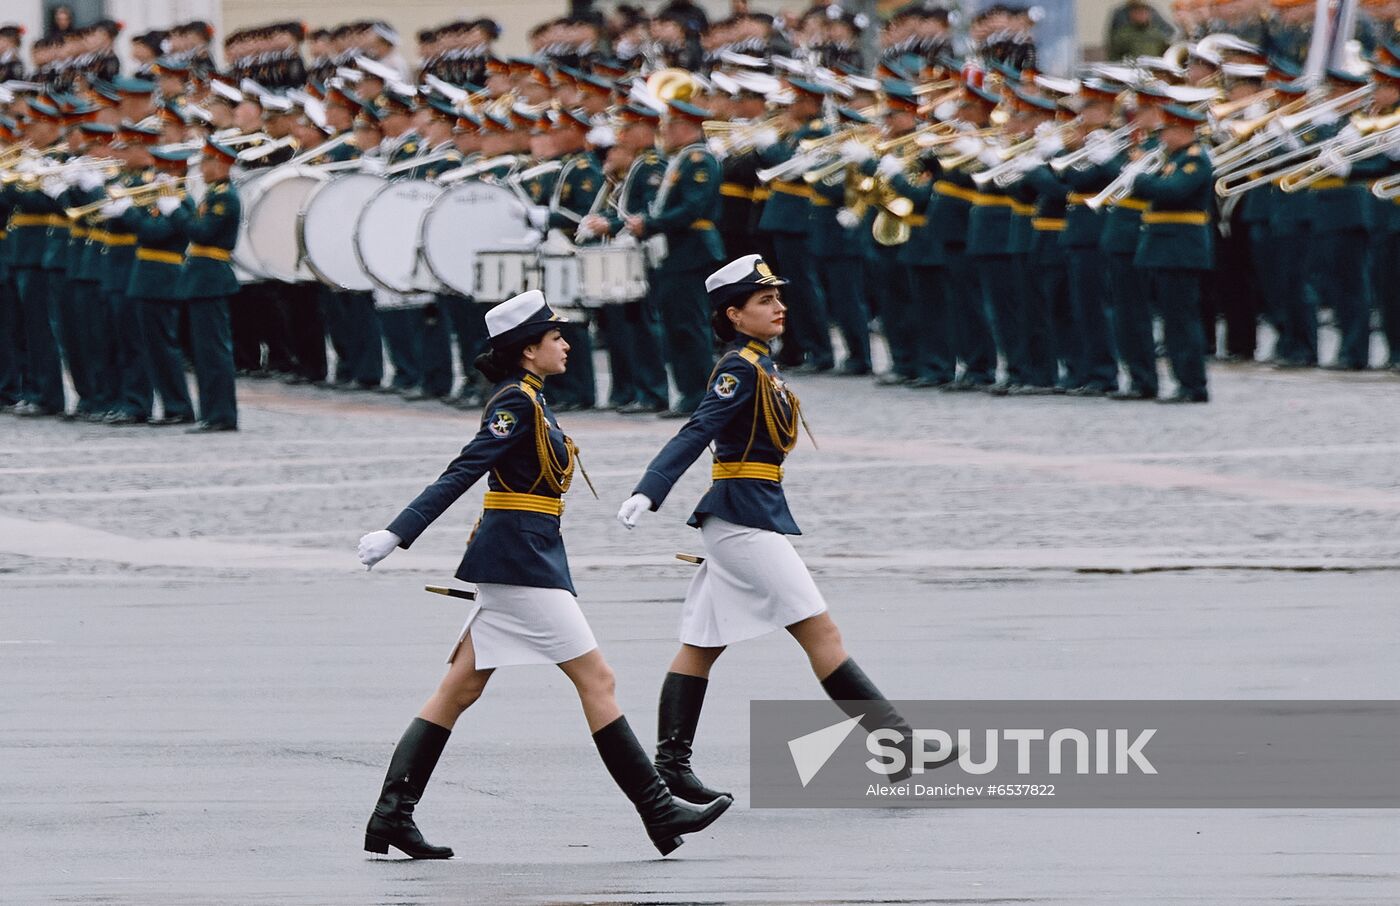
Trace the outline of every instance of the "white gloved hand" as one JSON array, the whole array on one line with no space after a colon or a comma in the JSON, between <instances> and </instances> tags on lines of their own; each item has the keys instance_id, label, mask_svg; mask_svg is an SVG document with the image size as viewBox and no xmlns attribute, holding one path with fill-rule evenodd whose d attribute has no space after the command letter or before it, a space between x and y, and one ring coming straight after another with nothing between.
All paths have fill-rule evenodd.
<instances>
[{"instance_id":1,"label":"white gloved hand","mask_svg":"<svg viewBox=\"0 0 1400 906\"><path fill-rule=\"evenodd\" d=\"M1093 165L1100 166L1106 163L1114 157L1119 150L1114 143L1103 141L1087 144L1086 151L1086 159Z\"/></svg>"},{"instance_id":2,"label":"white gloved hand","mask_svg":"<svg viewBox=\"0 0 1400 906\"><path fill-rule=\"evenodd\" d=\"M586 142L596 148L612 148L617 142L617 133L610 125L597 125L590 129L586 135Z\"/></svg>"},{"instance_id":3,"label":"white gloved hand","mask_svg":"<svg viewBox=\"0 0 1400 906\"><path fill-rule=\"evenodd\" d=\"M132 207L133 203L129 198L121 198L104 204L99 210L100 217L104 220L110 220L121 216Z\"/></svg>"},{"instance_id":4,"label":"white gloved hand","mask_svg":"<svg viewBox=\"0 0 1400 906\"><path fill-rule=\"evenodd\" d=\"M376 564L385 558L397 548L402 539L394 533L387 530L379 530L365 535L359 540L357 556L360 562L369 570Z\"/></svg>"},{"instance_id":5,"label":"white gloved hand","mask_svg":"<svg viewBox=\"0 0 1400 906\"><path fill-rule=\"evenodd\" d=\"M361 172L371 175L383 175L387 167L386 161L383 158L366 156L360 159L360 168Z\"/></svg>"},{"instance_id":6,"label":"white gloved hand","mask_svg":"<svg viewBox=\"0 0 1400 906\"><path fill-rule=\"evenodd\" d=\"M889 178L901 172L905 169L905 162L898 156L891 154L887 154L882 156L877 166L877 173L882 177Z\"/></svg>"},{"instance_id":7,"label":"white gloved hand","mask_svg":"<svg viewBox=\"0 0 1400 906\"><path fill-rule=\"evenodd\" d=\"M933 113L935 118L940 121L946 122L955 118L959 110L958 103L953 100L949 100L942 103L935 107Z\"/></svg>"},{"instance_id":8,"label":"white gloved hand","mask_svg":"<svg viewBox=\"0 0 1400 906\"><path fill-rule=\"evenodd\" d=\"M836 222L843 228L848 230L856 228L860 223L860 219L852 209L845 207L841 207L836 214Z\"/></svg>"},{"instance_id":9,"label":"white gloved hand","mask_svg":"<svg viewBox=\"0 0 1400 906\"><path fill-rule=\"evenodd\" d=\"M1317 163L1325 169L1328 175L1345 179L1351 172L1352 164L1335 148L1330 147L1318 154Z\"/></svg>"},{"instance_id":10,"label":"white gloved hand","mask_svg":"<svg viewBox=\"0 0 1400 906\"><path fill-rule=\"evenodd\" d=\"M85 191L90 192L94 191L103 186L105 181L102 171L93 169L91 170L81 170L76 174L75 181L76 185Z\"/></svg>"},{"instance_id":11,"label":"white gloved hand","mask_svg":"<svg viewBox=\"0 0 1400 906\"><path fill-rule=\"evenodd\" d=\"M980 155L984 147L984 143L980 139L970 136L963 136L953 141L953 150L960 156L975 156Z\"/></svg>"},{"instance_id":12,"label":"white gloved hand","mask_svg":"<svg viewBox=\"0 0 1400 906\"><path fill-rule=\"evenodd\" d=\"M712 137L706 141L706 145L709 151L717 157L723 158L727 152L726 144L720 137Z\"/></svg>"},{"instance_id":13,"label":"white gloved hand","mask_svg":"<svg viewBox=\"0 0 1400 906\"><path fill-rule=\"evenodd\" d=\"M631 496L623 503L617 515L618 521L625 527L629 529L634 527L639 516L652 508L652 501L646 495L638 493Z\"/></svg>"},{"instance_id":14,"label":"white gloved hand","mask_svg":"<svg viewBox=\"0 0 1400 906\"><path fill-rule=\"evenodd\" d=\"M39 164L37 160L33 159L27 159L21 161L16 168L17 173L24 175L30 175L36 173L39 169Z\"/></svg>"},{"instance_id":15,"label":"white gloved hand","mask_svg":"<svg viewBox=\"0 0 1400 906\"><path fill-rule=\"evenodd\" d=\"M542 231L546 229L549 221L549 211L548 207L542 206L531 206L527 211L527 217L530 225L536 229Z\"/></svg>"},{"instance_id":16,"label":"white gloved hand","mask_svg":"<svg viewBox=\"0 0 1400 906\"><path fill-rule=\"evenodd\" d=\"M1349 142L1362 137L1360 130L1353 124L1349 122L1347 125L1340 130L1336 137L1339 142Z\"/></svg>"},{"instance_id":17,"label":"white gloved hand","mask_svg":"<svg viewBox=\"0 0 1400 906\"><path fill-rule=\"evenodd\" d=\"M160 186L170 185L174 183L174 178L170 173L161 172L154 177L153 185Z\"/></svg>"},{"instance_id":18,"label":"white gloved hand","mask_svg":"<svg viewBox=\"0 0 1400 906\"><path fill-rule=\"evenodd\" d=\"M1036 153L1044 160L1057 155L1064 150L1064 143L1059 132L1054 132L1038 138L1035 147Z\"/></svg>"},{"instance_id":19,"label":"white gloved hand","mask_svg":"<svg viewBox=\"0 0 1400 906\"><path fill-rule=\"evenodd\" d=\"M1011 164L1011 168L1015 172L1024 174L1036 169L1043 165L1044 161L1040 156L1034 153L1024 153L1012 159Z\"/></svg>"},{"instance_id":20,"label":"white gloved hand","mask_svg":"<svg viewBox=\"0 0 1400 906\"><path fill-rule=\"evenodd\" d=\"M159 196L156 200L156 207L162 215L168 216L181 206L182 201L179 197L173 196Z\"/></svg>"},{"instance_id":21,"label":"white gloved hand","mask_svg":"<svg viewBox=\"0 0 1400 906\"><path fill-rule=\"evenodd\" d=\"M1400 160L1400 134L1387 139L1382 146L1382 152L1389 160Z\"/></svg>"},{"instance_id":22,"label":"white gloved hand","mask_svg":"<svg viewBox=\"0 0 1400 906\"><path fill-rule=\"evenodd\" d=\"M777 130L771 127L766 127L756 131L752 138L753 143L756 148L761 151L766 150L774 145L779 141L779 135Z\"/></svg>"},{"instance_id":23,"label":"white gloved hand","mask_svg":"<svg viewBox=\"0 0 1400 906\"><path fill-rule=\"evenodd\" d=\"M41 186L43 193L53 199L59 198L69 187L68 182L60 177L56 176L51 176L43 179Z\"/></svg>"},{"instance_id":24,"label":"white gloved hand","mask_svg":"<svg viewBox=\"0 0 1400 906\"><path fill-rule=\"evenodd\" d=\"M985 166L990 169L998 166L1004 162L999 153L998 148L987 146L977 155L977 159Z\"/></svg>"},{"instance_id":25,"label":"white gloved hand","mask_svg":"<svg viewBox=\"0 0 1400 906\"><path fill-rule=\"evenodd\" d=\"M1319 111L1311 121L1315 126L1330 126L1336 124L1341 119L1341 115L1335 110L1329 109L1327 110Z\"/></svg>"},{"instance_id":26,"label":"white gloved hand","mask_svg":"<svg viewBox=\"0 0 1400 906\"><path fill-rule=\"evenodd\" d=\"M869 160L873 157L873 150L866 144L853 139L843 142L840 148L840 156L849 163L862 164Z\"/></svg>"}]
</instances>

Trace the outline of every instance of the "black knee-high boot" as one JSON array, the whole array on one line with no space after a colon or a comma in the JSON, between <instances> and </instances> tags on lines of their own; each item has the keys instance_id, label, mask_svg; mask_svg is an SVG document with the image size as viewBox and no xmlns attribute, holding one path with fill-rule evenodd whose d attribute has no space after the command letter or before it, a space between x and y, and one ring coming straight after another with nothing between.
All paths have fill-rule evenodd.
<instances>
[{"instance_id":1,"label":"black knee-high boot","mask_svg":"<svg viewBox=\"0 0 1400 906\"><path fill-rule=\"evenodd\" d=\"M692 771L690 761L693 743L708 683L706 678L668 672L663 682L658 709L658 742L655 764L656 770L673 795L691 803L704 804L729 794L707 788Z\"/></svg>"},{"instance_id":2,"label":"black knee-high boot","mask_svg":"<svg viewBox=\"0 0 1400 906\"><path fill-rule=\"evenodd\" d=\"M366 828L365 851L384 855L392 845L414 859L446 859L454 857L451 847L430 845L424 839L413 821L413 810L422 795L451 731L421 718L415 718L404 733L392 756L380 797Z\"/></svg>"},{"instance_id":3,"label":"black knee-high boot","mask_svg":"<svg viewBox=\"0 0 1400 906\"><path fill-rule=\"evenodd\" d=\"M906 758L903 768L890 776L891 781L898 784L912 775L913 732L906 721L853 660L848 658L821 682L826 692L849 717L860 716L860 725L866 730L893 729L901 735L901 741L897 746ZM940 767L956 760L956 755L949 755L933 767Z\"/></svg>"},{"instance_id":4,"label":"black knee-high boot","mask_svg":"<svg viewBox=\"0 0 1400 906\"><path fill-rule=\"evenodd\" d=\"M682 835L700 831L717 819L732 803L732 797L724 795L703 807L691 805L672 796L663 782L623 716L595 732L593 738L604 764L616 783L635 806L653 843L664 856L683 844Z\"/></svg>"}]
</instances>

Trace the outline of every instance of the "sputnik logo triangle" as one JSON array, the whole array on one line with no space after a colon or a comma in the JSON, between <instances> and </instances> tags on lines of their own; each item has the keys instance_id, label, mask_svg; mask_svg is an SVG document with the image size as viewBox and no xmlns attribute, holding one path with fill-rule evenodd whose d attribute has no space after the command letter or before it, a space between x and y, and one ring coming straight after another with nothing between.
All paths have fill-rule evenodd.
<instances>
[{"instance_id":1,"label":"sputnik logo triangle","mask_svg":"<svg viewBox=\"0 0 1400 906\"><path fill-rule=\"evenodd\" d=\"M788 741L788 746L802 785L804 789L831 757L859 722L861 716L857 716Z\"/></svg>"}]
</instances>

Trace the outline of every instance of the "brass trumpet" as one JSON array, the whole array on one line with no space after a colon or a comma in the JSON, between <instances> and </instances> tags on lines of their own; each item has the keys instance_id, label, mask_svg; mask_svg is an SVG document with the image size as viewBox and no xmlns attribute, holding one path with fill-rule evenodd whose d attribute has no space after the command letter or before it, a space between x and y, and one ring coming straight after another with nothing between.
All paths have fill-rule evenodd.
<instances>
[{"instance_id":1,"label":"brass trumpet","mask_svg":"<svg viewBox=\"0 0 1400 906\"><path fill-rule=\"evenodd\" d=\"M164 194L174 194L183 195L185 191L183 187L186 177L179 177L169 181L160 183L147 183L129 187L119 186L109 186L105 197L81 206L66 208L63 213L66 217L75 221L98 212L109 203L122 199L128 199L137 204L146 202L146 196L155 197Z\"/></svg>"}]
</instances>

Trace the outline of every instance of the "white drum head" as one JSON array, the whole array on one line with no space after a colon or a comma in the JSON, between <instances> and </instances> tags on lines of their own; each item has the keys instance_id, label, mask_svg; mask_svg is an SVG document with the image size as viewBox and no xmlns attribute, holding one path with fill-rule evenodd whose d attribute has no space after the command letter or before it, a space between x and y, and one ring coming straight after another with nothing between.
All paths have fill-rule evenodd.
<instances>
[{"instance_id":1,"label":"white drum head","mask_svg":"<svg viewBox=\"0 0 1400 906\"><path fill-rule=\"evenodd\" d=\"M477 276L477 257L480 251L516 248L534 248L539 238L528 226L524 207L508 189L487 183L471 181L456 184L439 195L423 218L421 233L422 256L432 273L445 287L460 295L474 297L478 295Z\"/></svg>"},{"instance_id":2,"label":"white drum head","mask_svg":"<svg viewBox=\"0 0 1400 906\"><path fill-rule=\"evenodd\" d=\"M351 173L338 176L317 186L308 198L300 218L300 238L305 261L317 278L334 289L345 291L370 291L376 285L362 267L354 249L354 233L359 214L369 199L386 184L381 177L360 173Z\"/></svg>"},{"instance_id":3,"label":"white drum head","mask_svg":"<svg viewBox=\"0 0 1400 906\"><path fill-rule=\"evenodd\" d=\"M296 169L269 177L263 181L262 190L246 218L248 250L261 266L262 272L271 279L291 283L304 278L298 266L301 257L298 239L299 215L309 195L326 177L312 171Z\"/></svg>"},{"instance_id":4,"label":"white drum head","mask_svg":"<svg viewBox=\"0 0 1400 906\"><path fill-rule=\"evenodd\" d=\"M398 180L389 183L370 199L361 212L355 233L355 251L363 268L378 285L393 292L434 291L440 287L421 263L419 253L419 225L432 203L443 191L442 187L424 180Z\"/></svg>"},{"instance_id":5,"label":"white drum head","mask_svg":"<svg viewBox=\"0 0 1400 906\"><path fill-rule=\"evenodd\" d=\"M241 219L237 239L231 254L231 261L239 275L240 282L247 283L270 279L263 271L260 263L252 252L249 236L250 218L246 215L256 205L271 170L253 170L235 178L235 185L238 191L241 209L244 213Z\"/></svg>"}]
</instances>

